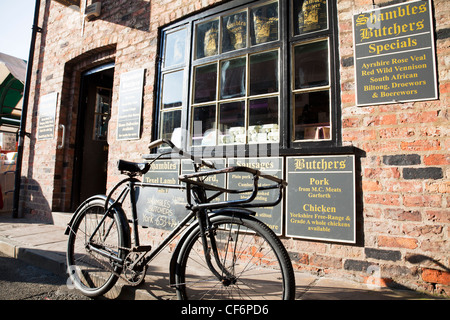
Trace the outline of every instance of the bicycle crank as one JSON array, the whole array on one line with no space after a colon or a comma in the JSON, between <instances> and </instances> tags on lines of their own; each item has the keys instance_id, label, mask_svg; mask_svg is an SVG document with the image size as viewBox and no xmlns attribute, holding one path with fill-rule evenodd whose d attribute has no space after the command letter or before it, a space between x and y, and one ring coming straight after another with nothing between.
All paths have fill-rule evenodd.
<instances>
[{"instance_id":1,"label":"bicycle crank","mask_svg":"<svg viewBox=\"0 0 450 320\"><path fill-rule=\"evenodd\" d=\"M145 279L147 268L146 264L142 264L142 258L146 253L139 254L139 252L130 252L126 257L124 262L123 271L123 276L126 280L131 286L137 286L142 283Z\"/></svg>"}]
</instances>

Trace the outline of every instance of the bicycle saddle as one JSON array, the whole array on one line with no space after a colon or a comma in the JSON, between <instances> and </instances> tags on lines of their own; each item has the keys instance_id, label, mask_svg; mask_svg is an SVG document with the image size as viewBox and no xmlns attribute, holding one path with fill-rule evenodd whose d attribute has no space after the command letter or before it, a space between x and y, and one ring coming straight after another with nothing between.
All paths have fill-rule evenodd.
<instances>
[{"instance_id":1,"label":"bicycle saddle","mask_svg":"<svg viewBox=\"0 0 450 320\"><path fill-rule=\"evenodd\" d=\"M146 162L147 163L139 163L122 160L119 160L117 164L118 168L118 170L122 172L125 171L134 174L143 174L147 173L150 167L150 163Z\"/></svg>"}]
</instances>

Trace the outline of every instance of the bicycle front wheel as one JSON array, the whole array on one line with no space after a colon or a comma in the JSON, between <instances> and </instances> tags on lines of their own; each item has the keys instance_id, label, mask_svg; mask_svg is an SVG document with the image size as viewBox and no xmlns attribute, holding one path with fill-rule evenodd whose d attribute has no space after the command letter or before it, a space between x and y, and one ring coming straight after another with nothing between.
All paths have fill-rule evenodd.
<instances>
[{"instance_id":1,"label":"bicycle front wheel","mask_svg":"<svg viewBox=\"0 0 450 320\"><path fill-rule=\"evenodd\" d=\"M274 300L281 299L285 300L294 299L295 293L295 281L292 265L286 250L276 235L262 222L250 216L237 213L233 215L219 215L211 218L211 227L209 234L214 236L217 249L217 258L214 254L209 239L207 252L204 251L199 227L188 237L181 250L178 259L178 266L175 278L178 298L198 300L209 299L218 299L223 300L230 299L259 300L263 299ZM206 259L212 261L209 266Z\"/></svg>"},{"instance_id":2,"label":"bicycle front wheel","mask_svg":"<svg viewBox=\"0 0 450 320\"><path fill-rule=\"evenodd\" d=\"M107 292L115 284L122 269L121 265L117 261L124 258L127 252L123 248L126 244L126 240L120 218L120 214L113 208L105 218L104 201L99 198L86 203L75 219L70 229L67 252L67 265L70 278L75 287L87 296L93 297L101 295Z\"/></svg>"}]
</instances>

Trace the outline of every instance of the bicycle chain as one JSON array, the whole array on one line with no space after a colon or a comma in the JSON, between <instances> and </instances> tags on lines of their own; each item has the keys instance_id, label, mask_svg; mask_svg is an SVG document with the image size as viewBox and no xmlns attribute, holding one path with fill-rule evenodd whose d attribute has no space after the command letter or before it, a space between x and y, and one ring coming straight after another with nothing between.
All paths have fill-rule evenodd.
<instances>
[{"instance_id":1,"label":"bicycle chain","mask_svg":"<svg viewBox=\"0 0 450 320\"><path fill-rule=\"evenodd\" d=\"M125 276L114 271L112 265L102 261L95 256L92 252L87 250L90 256L92 256L95 260L109 271L115 275L119 278L122 279L128 284L132 286L136 286L140 284L142 281L136 282L131 281L125 277ZM92 244L97 245L116 250L125 250L128 252L124 260L125 262L129 255L134 253L131 248L121 247L122 246L117 246L106 244L100 244L93 241ZM126 267L125 263L122 267L124 270ZM134 270L130 270L131 272L135 272Z\"/></svg>"}]
</instances>

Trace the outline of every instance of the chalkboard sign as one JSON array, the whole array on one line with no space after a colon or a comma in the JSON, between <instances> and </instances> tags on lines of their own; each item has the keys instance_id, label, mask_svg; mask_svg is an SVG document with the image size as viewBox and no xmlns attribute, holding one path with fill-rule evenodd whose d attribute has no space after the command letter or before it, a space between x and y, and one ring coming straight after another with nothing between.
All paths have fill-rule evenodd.
<instances>
[{"instance_id":1,"label":"chalkboard sign","mask_svg":"<svg viewBox=\"0 0 450 320\"><path fill-rule=\"evenodd\" d=\"M204 183L219 187L226 188L226 174L215 174L217 175L212 175L205 177ZM195 173L192 160L182 160L182 174L190 174ZM226 163L226 159L203 159L213 163L214 163L216 169L221 169L225 168ZM221 202L226 200L226 194L223 194L212 200L212 203L217 202ZM207 196L211 196L218 191L207 191ZM212 169L206 168L202 168L202 171L207 171Z\"/></svg>"},{"instance_id":2,"label":"chalkboard sign","mask_svg":"<svg viewBox=\"0 0 450 320\"><path fill-rule=\"evenodd\" d=\"M354 15L353 20L355 45L354 45L357 105L366 105L437 99L437 92L434 31L432 23L431 1L413 1L372 10Z\"/></svg>"},{"instance_id":3,"label":"chalkboard sign","mask_svg":"<svg viewBox=\"0 0 450 320\"><path fill-rule=\"evenodd\" d=\"M354 156L349 154L344 156L321 156L287 157L287 183L288 181L286 216L286 235L300 238L355 243L355 193Z\"/></svg>"},{"instance_id":4,"label":"chalkboard sign","mask_svg":"<svg viewBox=\"0 0 450 320\"><path fill-rule=\"evenodd\" d=\"M59 93L55 92L41 97L39 105L38 119L37 138L39 140L52 139L54 138L55 124L56 110L57 104L58 94Z\"/></svg>"},{"instance_id":5,"label":"chalkboard sign","mask_svg":"<svg viewBox=\"0 0 450 320\"><path fill-rule=\"evenodd\" d=\"M142 100L144 73L144 69L140 69L128 72L121 75L120 80L119 98L118 119L117 140L128 140L139 139L140 135Z\"/></svg>"},{"instance_id":6,"label":"chalkboard sign","mask_svg":"<svg viewBox=\"0 0 450 320\"><path fill-rule=\"evenodd\" d=\"M166 230L173 230L184 218L188 212L186 208L186 194L184 190L178 188L160 187L150 187L144 186L136 189L138 221L139 225L149 227ZM143 182L151 184L164 184L176 187L181 187L178 179L180 172L180 160L157 160L152 164L148 173L144 175Z\"/></svg>"},{"instance_id":7,"label":"chalkboard sign","mask_svg":"<svg viewBox=\"0 0 450 320\"><path fill-rule=\"evenodd\" d=\"M228 166L241 166L248 167L259 170L265 174L272 175L281 179L283 178L283 159L279 157L268 157L266 158L232 158L228 159ZM256 217L260 220L265 223L278 235L282 235L282 203L281 203L274 207L251 208L256 212ZM232 172L228 178L228 189L251 189L253 186L253 175L243 172ZM275 201L277 199L279 190L275 189L273 190L263 190L259 191L254 203L266 203ZM250 193L245 193L241 194L228 194L228 200L234 200L245 199L249 197ZM260 178L258 186L265 186L272 185L275 183L266 179Z\"/></svg>"}]
</instances>

